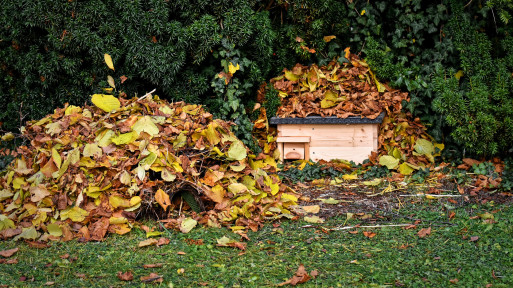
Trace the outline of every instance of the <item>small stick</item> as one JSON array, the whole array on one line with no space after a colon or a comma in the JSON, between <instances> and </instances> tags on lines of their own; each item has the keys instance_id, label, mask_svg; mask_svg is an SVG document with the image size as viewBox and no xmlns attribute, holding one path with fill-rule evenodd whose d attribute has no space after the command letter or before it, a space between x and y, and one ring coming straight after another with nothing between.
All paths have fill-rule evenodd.
<instances>
[{"instance_id":1,"label":"small stick","mask_svg":"<svg viewBox=\"0 0 513 288\"><path fill-rule=\"evenodd\" d=\"M140 101L144 99L149 96L157 90L155 89L153 89L153 90L147 93L143 96L138 99L137 101Z\"/></svg>"},{"instance_id":2,"label":"small stick","mask_svg":"<svg viewBox=\"0 0 513 288\"><path fill-rule=\"evenodd\" d=\"M380 225L374 225L356 226L350 226L340 227L329 229L332 230L336 231L341 230L346 230L356 228L372 228L391 227L403 227L412 225L414 225L410 223L408 224L398 224Z\"/></svg>"},{"instance_id":3,"label":"small stick","mask_svg":"<svg viewBox=\"0 0 513 288\"><path fill-rule=\"evenodd\" d=\"M426 196L432 197L436 197L440 198L445 197L460 197L463 195L446 195L428 194L419 193L417 194L413 194L401 195L398 196L402 197L428 197Z\"/></svg>"}]
</instances>

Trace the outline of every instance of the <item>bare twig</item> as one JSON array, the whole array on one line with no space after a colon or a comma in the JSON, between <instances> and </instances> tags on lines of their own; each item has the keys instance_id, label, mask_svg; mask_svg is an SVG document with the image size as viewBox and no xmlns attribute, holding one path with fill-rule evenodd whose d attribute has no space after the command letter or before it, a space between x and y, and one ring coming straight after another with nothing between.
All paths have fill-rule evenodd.
<instances>
[{"instance_id":1,"label":"bare twig","mask_svg":"<svg viewBox=\"0 0 513 288\"><path fill-rule=\"evenodd\" d=\"M448 195L446 194L442 195L434 194L416 193L418 194L413 194L399 195L399 197L432 197L436 198L449 197L460 197L463 195L456 195L458 194L452 195L453 194Z\"/></svg>"},{"instance_id":2,"label":"bare twig","mask_svg":"<svg viewBox=\"0 0 513 288\"><path fill-rule=\"evenodd\" d=\"M155 89L153 89L153 90L147 93L143 96L138 99L137 101L140 101L144 99L149 96L157 90Z\"/></svg>"}]
</instances>

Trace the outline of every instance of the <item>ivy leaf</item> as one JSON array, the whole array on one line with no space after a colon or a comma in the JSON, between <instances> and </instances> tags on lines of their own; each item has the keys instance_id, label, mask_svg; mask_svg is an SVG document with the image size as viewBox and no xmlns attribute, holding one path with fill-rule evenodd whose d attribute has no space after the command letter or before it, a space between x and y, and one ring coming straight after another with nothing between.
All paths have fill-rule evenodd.
<instances>
[{"instance_id":1,"label":"ivy leaf","mask_svg":"<svg viewBox=\"0 0 513 288\"><path fill-rule=\"evenodd\" d=\"M101 94L94 94L91 99L92 103L99 108L106 112L110 112L114 110L119 110L120 108L120 101L115 97L111 95Z\"/></svg>"}]
</instances>

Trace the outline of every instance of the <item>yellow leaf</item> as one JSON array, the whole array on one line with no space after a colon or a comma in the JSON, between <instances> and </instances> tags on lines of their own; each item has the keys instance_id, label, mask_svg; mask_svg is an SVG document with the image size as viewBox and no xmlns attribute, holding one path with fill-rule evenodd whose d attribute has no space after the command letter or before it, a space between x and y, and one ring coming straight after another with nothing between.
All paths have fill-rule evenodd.
<instances>
[{"instance_id":1,"label":"yellow leaf","mask_svg":"<svg viewBox=\"0 0 513 288\"><path fill-rule=\"evenodd\" d=\"M151 153L139 162L139 166L142 167L146 170L148 170L153 163L154 163L157 158L157 156L155 153L151 152L149 152Z\"/></svg>"},{"instance_id":2,"label":"yellow leaf","mask_svg":"<svg viewBox=\"0 0 513 288\"><path fill-rule=\"evenodd\" d=\"M89 143L85 145L83 152L83 156L86 157L90 157L92 156L101 157L103 153L101 148L99 148L97 144L93 143Z\"/></svg>"},{"instance_id":3,"label":"yellow leaf","mask_svg":"<svg viewBox=\"0 0 513 288\"><path fill-rule=\"evenodd\" d=\"M323 99L321 102L321 108L330 108L335 106L340 102L345 100L345 97L338 97L338 95L337 93L330 90L328 90L325 94Z\"/></svg>"},{"instance_id":4,"label":"yellow leaf","mask_svg":"<svg viewBox=\"0 0 513 288\"><path fill-rule=\"evenodd\" d=\"M167 182L171 182L175 180L176 178L176 174L173 174L172 172L165 168L163 168L161 172L161 176L163 180Z\"/></svg>"},{"instance_id":5,"label":"yellow leaf","mask_svg":"<svg viewBox=\"0 0 513 288\"><path fill-rule=\"evenodd\" d=\"M129 206L134 206L139 204L143 201L142 200L140 196L135 196L131 198L129 204L131 205Z\"/></svg>"},{"instance_id":6,"label":"yellow leaf","mask_svg":"<svg viewBox=\"0 0 513 288\"><path fill-rule=\"evenodd\" d=\"M109 223L112 224L124 224L128 222L128 219L124 217L110 217L109 219Z\"/></svg>"},{"instance_id":7,"label":"yellow leaf","mask_svg":"<svg viewBox=\"0 0 513 288\"><path fill-rule=\"evenodd\" d=\"M244 184L240 183L233 183L228 186L228 191L234 195L235 195L239 194L248 190L248 189Z\"/></svg>"},{"instance_id":8,"label":"yellow leaf","mask_svg":"<svg viewBox=\"0 0 513 288\"><path fill-rule=\"evenodd\" d=\"M395 158L395 157L387 155L384 155L380 157L379 162L380 165L385 166L390 170L391 170L397 167L399 163L400 160Z\"/></svg>"},{"instance_id":9,"label":"yellow leaf","mask_svg":"<svg viewBox=\"0 0 513 288\"><path fill-rule=\"evenodd\" d=\"M285 202L291 202L296 203L298 199L297 197L291 194L283 193L282 192L281 197L282 201Z\"/></svg>"},{"instance_id":10,"label":"yellow leaf","mask_svg":"<svg viewBox=\"0 0 513 288\"><path fill-rule=\"evenodd\" d=\"M297 81L299 79L299 75L294 74L292 71L286 70L285 71L285 78L290 81Z\"/></svg>"},{"instance_id":11,"label":"yellow leaf","mask_svg":"<svg viewBox=\"0 0 513 288\"><path fill-rule=\"evenodd\" d=\"M27 181L26 183L25 178L21 177L17 177L13 180L12 185L14 189L19 189L23 186L27 184Z\"/></svg>"},{"instance_id":12,"label":"yellow leaf","mask_svg":"<svg viewBox=\"0 0 513 288\"><path fill-rule=\"evenodd\" d=\"M323 39L325 42L329 42L337 37L335 35L331 35L329 36L324 36Z\"/></svg>"},{"instance_id":13,"label":"yellow leaf","mask_svg":"<svg viewBox=\"0 0 513 288\"><path fill-rule=\"evenodd\" d=\"M224 188L221 185L217 184L216 186L212 187L211 191L206 191L207 196L213 200L214 202L219 203L223 202L225 200L224 196L225 197L226 192Z\"/></svg>"},{"instance_id":14,"label":"yellow leaf","mask_svg":"<svg viewBox=\"0 0 513 288\"><path fill-rule=\"evenodd\" d=\"M142 116L131 128L139 134L142 132L146 132L147 133L151 136L156 136L159 132L159 130L155 123L153 122L151 117L149 116Z\"/></svg>"},{"instance_id":15,"label":"yellow leaf","mask_svg":"<svg viewBox=\"0 0 513 288\"><path fill-rule=\"evenodd\" d=\"M362 10L360 14L361 14L362 17L366 12L366 10Z\"/></svg>"},{"instance_id":16,"label":"yellow leaf","mask_svg":"<svg viewBox=\"0 0 513 288\"><path fill-rule=\"evenodd\" d=\"M155 245L158 243L158 240L153 238L149 238L151 239L144 240L140 242L139 242L138 246L139 248L148 246Z\"/></svg>"},{"instance_id":17,"label":"yellow leaf","mask_svg":"<svg viewBox=\"0 0 513 288\"><path fill-rule=\"evenodd\" d=\"M408 163L401 163L403 164L399 165L398 170L402 175L411 175L414 170L414 169L407 164Z\"/></svg>"},{"instance_id":18,"label":"yellow leaf","mask_svg":"<svg viewBox=\"0 0 513 288\"><path fill-rule=\"evenodd\" d=\"M109 204L114 208L119 208L119 207L123 208L127 208L131 206L130 204L130 200L125 198L121 196L115 195L111 195L109 198Z\"/></svg>"},{"instance_id":19,"label":"yellow leaf","mask_svg":"<svg viewBox=\"0 0 513 288\"><path fill-rule=\"evenodd\" d=\"M350 47L347 47L344 49L345 53L345 58L348 59L349 59L350 53Z\"/></svg>"},{"instance_id":20,"label":"yellow leaf","mask_svg":"<svg viewBox=\"0 0 513 288\"><path fill-rule=\"evenodd\" d=\"M108 75L107 77L107 81L109 85L110 86L115 89L116 88L115 86L115 82L112 76Z\"/></svg>"},{"instance_id":21,"label":"yellow leaf","mask_svg":"<svg viewBox=\"0 0 513 288\"><path fill-rule=\"evenodd\" d=\"M191 218L186 218L181 222L180 227L180 231L183 233L187 233L191 231L197 224L197 221Z\"/></svg>"},{"instance_id":22,"label":"yellow leaf","mask_svg":"<svg viewBox=\"0 0 513 288\"><path fill-rule=\"evenodd\" d=\"M74 222L80 222L84 220L89 214L90 213L85 210L80 208L75 206L76 207L69 208L65 210L60 213L61 220L71 219Z\"/></svg>"},{"instance_id":23,"label":"yellow leaf","mask_svg":"<svg viewBox=\"0 0 513 288\"><path fill-rule=\"evenodd\" d=\"M6 216L1 214L0 215L0 231L10 228L14 228L15 226L13 221Z\"/></svg>"},{"instance_id":24,"label":"yellow leaf","mask_svg":"<svg viewBox=\"0 0 513 288\"><path fill-rule=\"evenodd\" d=\"M2 141L9 141L14 139L15 137L13 133L11 132L4 134L1 138Z\"/></svg>"},{"instance_id":25,"label":"yellow leaf","mask_svg":"<svg viewBox=\"0 0 513 288\"><path fill-rule=\"evenodd\" d=\"M44 185L41 184L37 186L31 186L29 190L31 195L31 201L35 203L39 202L40 201L46 197L50 195L50 193L46 188Z\"/></svg>"},{"instance_id":26,"label":"yellow leaf","mask_svg":"<svg viewBox=\"0 0 513 288\"><path fill-rule=\"evenodd\" d=\"M69 105L66 109L65 111L65 115L68 115L77 114L81 112L82 112L82 108L72 105Z\"/></svg>"},{"instance_id":27,"label":"yellow leaf","mask_svg":"<svg viewBox=\"0 0 513 288\"><path fill-rule=\"evenodd\" d=\"M132 132L125 133L111 138L111 140L114 144L118 145L129 144L136 140L138 137L138 133L134 131L130 131Z\"/></svg>"},{"instance_id":28,"label":"yellow leaf","mask_svg":"<svg viewBox=\"0 0 513 288\"><path fill-rule=\"evenodd\" d=\"M49 234L53 236L58 237L62 236L63 232L61 228L58 224L54 223L47 225L47 230Z\"/></svg>"},{"instance_id":29,"label":"yellow leaf","mask_svg":"<svg viewBox=\"0 0 513 288\"><path fill-rule=\"evenodd\" d=\"M104 57L105 62L109 68L115 71L112 59L110 55L106 53L105 52Z\"/></svg>"},{"instance_id":30,"label":"yellow leaf","mask_svg":"<svg viewBox=\"0 0 513 288\"><path fill-rule=\"evenodd\" d=\"M161 189L158 189L154 197L156 201L164 210L164 211L171 205L171 201L169 195Z\"/></svg>"},{"instance_id":31,"label":"yellow leaf","mask_svg":"<svg viewBox=\"0 0 513 288\"><path fill-rule=\"evenodd\" d=\"M120 109L120 101L115 97L111 95L101 94L93 94L91 100L94 105L106 112L111 112L111 111Z\"/></svg>"},{"instance_id":32,"label":"yellow leaf","mask_svg":"<svg viewBox=\"0 0 513 288\"><path fill-rule=\"evenodd\" d=\"M240 69L240 67L238 63L235 67L230 61L229 66L229 73L233 75L236 71Z\"/></svg>"},{"instance_id":33,"label":"yellow leaf","mask_svg":"<svg viewBox=\"0 0 513 288\"><path fill-rule=\"evenodd\" d=\"M60 167L62 163L62 159L58 151L54 148L53 147L51 151L52 153L52 158L58 169Z\"/></svg>"},{"instance_id":34,"label":"yellow leaf","mask_svg":"<svg viewBox=\"0 0 513 288\"><path fill-rule=\"evenodd\" d=\"M109 129L106 129L99 133L97 137L95 138L95 142L99 144L97 145L100 147L105 147L111 144L112 142L112 137L114 137L115 133L115 132Z\"/></svg>"},{"instance_id":35,"label":"yellow leaf","mask_svg":"<svg viewBox=\"0 0 513 288\"><path fill-rule=\"evenodd\" d=\"M354 180L358 179L358 175L356 174L345 174L341 177L345 180Z\"/></svg>"},{"instance_id":36,"label":"yellow leaf","mask_svg":"<svg viewBox=\"0 0 513 288\"><path fill-rule=\"evenodd\" d=\"M311 205L309 206L301 206L301 207L304 211L308 213L317 214L320 210L320 206L318 205Z\"/></svg>"},{"instance_id":37,"label":"yellow leaf","mask_svg":"<svg viewBox=\"0 0 513 288\"><path fill-rule=\"evenodd\" d=\"M455 73L454 77L459 80L460 78L464 76L464 72L462 70L458 70L460 71L457 71L457 73Z\"/></svg>"},{"instance_id":38,"label":"yellow leaf","mask_svg":"<svg viewBox=\"0 0 513 288\"><path fill-rule=\"evenodd\" d=\"M243 143L239 140L232 143L227 153L227 160L241 160L246 158L247 157L247 153L246 148Z\"/></svg>"},{"instance_id":39,"label":"yellow leaf","mask_svg":"<svg viewBox=\"0 0 513 288\"><path fill-rule=\"evenodd\" d=\"M312 217L305 216L304 219L306 222L311 223L324 223L324 219L321 218L317 216L310 216Z\"/></svg>"}]
</instances>

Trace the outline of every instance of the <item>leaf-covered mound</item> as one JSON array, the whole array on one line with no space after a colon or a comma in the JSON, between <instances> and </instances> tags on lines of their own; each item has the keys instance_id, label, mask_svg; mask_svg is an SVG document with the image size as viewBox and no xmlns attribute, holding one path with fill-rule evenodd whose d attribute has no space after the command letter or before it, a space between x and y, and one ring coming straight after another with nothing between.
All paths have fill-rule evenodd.
<instances>
[{"instance_id":1,"label":"leaf-covered mound","mask_svg":"<svg viewBox=\"0 0 513 288\"><path fill-rule=\"evenodd\" d=\"M298 64L290 70L284 69L283 74L271 80L272 85L278 92L282 103L277 112L277 117L305 117L313 115L324 116L335 116L339 118L346 118L350 116L356 116L374 119L384 112L385 117L380 127L378 153L370 156L371 163L385 165L390 169L396 169L402 174L406 175L434 163L434 158L443 149L443 145L432 142L432 137L426 133L426 127L409 113L402 112L402 101L409 101L408 93L395 89L379 82L365 61L352 54L346 48L346 55L338 61L332 61L328 65L320 67L316 65L306 66Z\"/></svg>"},{"instance_id":2,"label":"leaf-covered mound","mask_svg":"<svg viewBox=\"0 0 513 288\"><path fill-rule=\"evenodd\" d=\"M216 119L199 105L188 105L182 102L172 103L149 97L126 99L118 99L110 95L96 94L91 100L96 106L79 107L67 105L38 121L29 122L22 130L29 145L18 147L18 157L6 170L0 180L0 235L4 238L13 237L49 239L55 238L68 239L78 237L88 240L100 240L109 232L124 234L132 228L137 214L141 209L151 207L169 211L182 204L172 200L173 196L183 190L193 191L197 201L204 203L207 212L195 217L201 222L215 225L224 224L235 224L235 229L249 228L256 229L265 218L288 213L287 207L298 201L293 193L284 193L288 188L277 178L275 159L267 155L251 155L245 145L230 131L231 123Z\"/></svg>"},{"instance_id":3,"label":"leaf-covered mound","mask_svg":"<svg viewBox=\"0 0 513 288\"><path fill-rule=\"evenodd\" d=\"M392 89L379 82L366 63L353 54L348 54L349 59L343 58L345 62L332 61L326 66L319 67L315 64L308 66L297 64L290 70L284 69L284 74L271 80L274 87L282 98L282 104L277 113L277 117L306 117L310 115L329 116L336 116L340 118L346 118L350 116L359 116L374 119L384 112L397 113L402 109L401 101L408 100L408 93Z\"/></svg>"}]
</instances>

